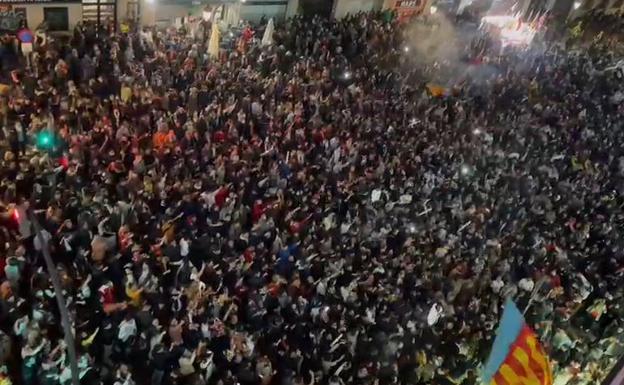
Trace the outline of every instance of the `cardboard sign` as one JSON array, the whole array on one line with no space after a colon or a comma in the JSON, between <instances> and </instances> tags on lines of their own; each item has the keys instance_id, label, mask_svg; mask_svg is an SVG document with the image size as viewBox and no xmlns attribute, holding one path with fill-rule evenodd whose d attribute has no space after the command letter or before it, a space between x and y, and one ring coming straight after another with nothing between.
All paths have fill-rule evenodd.
<instances>
[{"instance_id":1,"label":"cardboard sign","mask_svg":"<svg viewBox=\"0 0 624 385\"><path fill-rule=\"evenodd\" d=\"M33 44L31 43L22 43L21 48L23 54L25 55L31 53L33 50Z\"/></svg>"}]
</instances>

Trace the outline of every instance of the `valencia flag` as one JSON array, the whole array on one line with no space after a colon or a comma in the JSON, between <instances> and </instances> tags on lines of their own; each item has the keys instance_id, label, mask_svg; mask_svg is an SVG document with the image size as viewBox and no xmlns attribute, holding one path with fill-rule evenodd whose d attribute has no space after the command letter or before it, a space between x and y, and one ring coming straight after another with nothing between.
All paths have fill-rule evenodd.
<instances>
[{"instance_id":1,"label":"valencia flag","mask_svg":"<svg viewBox=\"0 0 624 385\"><path fill-rule=\"evenodd\" d=\"M534 331L527 326L522 315L513 301L508 299L506 303L491 353L482 373L483 383L489 385L553 385L553 379L549 361Z\"/></svg>"}]
</instances>

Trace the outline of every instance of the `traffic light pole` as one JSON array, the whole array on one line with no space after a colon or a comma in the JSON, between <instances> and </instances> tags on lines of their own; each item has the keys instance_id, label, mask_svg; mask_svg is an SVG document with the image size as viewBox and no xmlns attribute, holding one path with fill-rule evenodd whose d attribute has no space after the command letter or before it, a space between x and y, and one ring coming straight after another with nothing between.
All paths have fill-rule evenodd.
<instances>
[{"instance_id":1,"label":"traffic light pole","mask_svg":"<svg viewBox=\"0 0 624 385\"><path fill-rule=\"evenodd\" d=\"M64 297L60 279L58 272L49 252L48 242L43 235L42 229L34 213L29 209L29 216L34 226L36 239L39 241L50 279L53 286L64 333L64 340L67 347L67 352L69 357L72 383L72 385L79 385L79 375L78 371L77 358L73 333L69 315Z\"/></svg>"}]
</instances>

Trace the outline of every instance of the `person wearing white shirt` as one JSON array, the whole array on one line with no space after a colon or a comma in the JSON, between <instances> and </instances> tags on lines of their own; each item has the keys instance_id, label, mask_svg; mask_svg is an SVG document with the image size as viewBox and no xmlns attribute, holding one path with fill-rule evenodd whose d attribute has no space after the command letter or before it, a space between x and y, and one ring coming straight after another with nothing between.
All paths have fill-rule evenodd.
<instances>
[{"instance_id":1,"label":"person wearing white shirt","mask_svg":"<svg viewBox=\"0 0 624 385\"><path fill-rule=\"evenodd\" d=\"M119 324L118 339L123 342L127 342L129 338L135 336L137 333L137 327L135 319L128 314Z\"/></svg>"}]
</instances>

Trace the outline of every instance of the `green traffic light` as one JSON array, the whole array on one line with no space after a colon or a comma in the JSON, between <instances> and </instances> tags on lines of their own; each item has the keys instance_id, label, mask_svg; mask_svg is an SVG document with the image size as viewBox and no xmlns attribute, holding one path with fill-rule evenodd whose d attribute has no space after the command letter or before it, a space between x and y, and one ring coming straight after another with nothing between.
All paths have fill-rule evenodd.
<instances>
[{"instance_id":1,"label":"green traffic light","mask_svg":"<svg viewBox=\"0 0 624 385\"><path fill-rule=\"evenodd\" d=\"M52 135L48 132L42 132L38 135L37 140L37 145L38 147L46 149L50 147L52 143Z\"/></svg>"}]
</instances>

